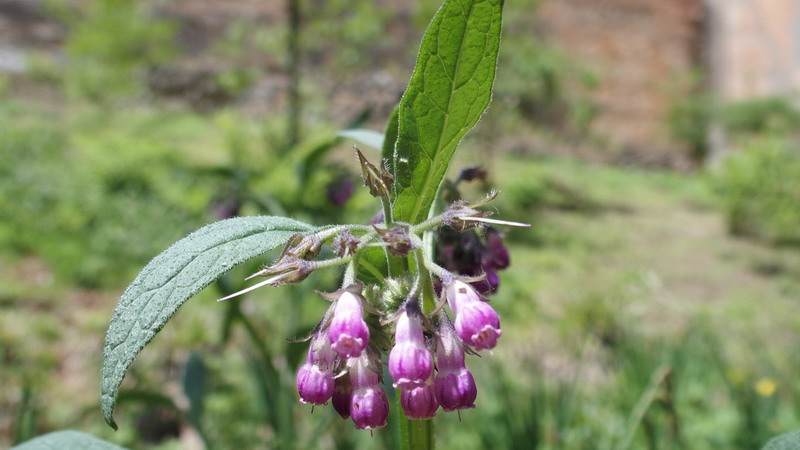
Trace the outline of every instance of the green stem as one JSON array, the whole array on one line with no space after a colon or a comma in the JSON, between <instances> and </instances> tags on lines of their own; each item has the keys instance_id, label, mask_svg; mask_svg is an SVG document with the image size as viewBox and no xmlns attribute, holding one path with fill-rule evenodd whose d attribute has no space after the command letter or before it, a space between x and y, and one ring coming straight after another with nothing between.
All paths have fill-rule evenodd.
<instances>
[{"instance_id":1,"label":"green stem","mask_svg":"<svg viewBox=\"0 0 800 450\"><path fill-rule=\"evenodd\" d=\"M383 209L384 215L384 222L386 229L390 229L393 225L393 218L391 206L390 202L388 197L381 197L381 201Z\"/></svg>"},{"instance_id":2,"label":"green stem","mask_svg":"<svg viewBox=\"0 0 800 450\"><path fill-rule=\"evenodd\" d=\"M401 400L401 391L398 387L396 391L396 410L402 412L399 416L399 425L400 449L405 450L431 450L435 448L434 433L434 424L432 420L411 420L406 417L402 409Z\"/></svg>"},{"instance_id":3,"label":"green stem","mask_svg":"<svg viewBox=\"0 0 800 450\"><path fill-rule=\"evenodd\" d=\"M436 301L436 297L430 273L427 269L425 262L424 251L421 247L414 251L417 267L417 272L420 277L420 285L422 292L422 301L423 299L422 309L425 314L430 314L435 309Z\"/></svg>"}]
</instances>

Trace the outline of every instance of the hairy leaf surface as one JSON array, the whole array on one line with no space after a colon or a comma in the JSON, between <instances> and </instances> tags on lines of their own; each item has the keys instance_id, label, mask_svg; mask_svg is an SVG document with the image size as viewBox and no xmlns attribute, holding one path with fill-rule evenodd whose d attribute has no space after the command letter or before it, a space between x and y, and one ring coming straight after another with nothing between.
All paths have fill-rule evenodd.
<instances>
[{"instance_id":1,"label":"hairy leaf surface","mask_svg":"<svg viewBox=\"0 0 800 450\"><path fill-rule=\"evenodd\" d=\"M283 244L295 233L314 231L314 226L283 217L259 216L228 219L205 226L177 242L148 263L123 294L112 316L105 340L101 383L101 406L105 420L116 429L112 415L120 385L129 366L145 345L149 343L182 304L233 267Z\"/></svg>"},{"instance_id":2,"label":"hairy leaf surface","mask_svg":"<svg viewBox=\"0 0 800 450\"><path fill-rule=\"evenodd\" d=\"M49 433L22 443L12 448L12 450L54 450L71 449L94 450L124 450L124 448L81 432L73 430L66 430Z\"/></svg>"}]
</instances>

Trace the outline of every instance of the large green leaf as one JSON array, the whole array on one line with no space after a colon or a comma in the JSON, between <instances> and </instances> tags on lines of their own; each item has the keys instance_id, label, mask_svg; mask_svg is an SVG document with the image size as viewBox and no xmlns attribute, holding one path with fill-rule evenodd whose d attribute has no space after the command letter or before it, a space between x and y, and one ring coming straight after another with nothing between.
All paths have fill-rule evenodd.
<instances>
[{"instance_id":1,"label":"large green leaf","mask_svg":"<svg viewBox=\"0 0 800 450\"><path fill-rule=\"evenodd\" d=\"M477 122L490 102L498 54L503 0L446 0L424 35L416 65L407 89L401 100L399 110L399 133L395 148L392 166L395 178L395 189L393 201L394 219L401 222L418 223L426 218L458 143Z\"/></svg>"},{"instance_id":2,"label":"large green leaf","mask_svg":"<svg viewBox=\"0 0 800 450\"><path fill-rule=\"evenodd\" d=\"M50 433L40 436L20 444L11 448L14 450L124 450L124 448L84 433L72 430L65 430Z\"/></svg>"},{"instance_id":3,"label":"large green leaf","mask_svg":"<svg viewBox=\"0 0 800 450\"><path fill-rule=\"evenodd\" d=\"M101 383L101 406L105 420L116 429L112 415L119 387L129 366L137 355L153 338L183 303L233 267L283 244L295 233L314 231L314 226L283 217L260 216L228 219L201 228L176 243L148 263L122 296L114 312L106 335Z\"/></svg>"}]
</instances>

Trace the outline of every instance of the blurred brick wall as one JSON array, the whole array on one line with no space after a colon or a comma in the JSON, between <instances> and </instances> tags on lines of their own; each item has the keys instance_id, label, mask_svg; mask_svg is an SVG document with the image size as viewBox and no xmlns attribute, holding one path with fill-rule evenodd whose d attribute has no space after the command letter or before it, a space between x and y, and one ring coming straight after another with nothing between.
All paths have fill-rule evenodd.
<instances>
[{"instance_id":1,"label":"blurred brick wall","mask_svg":"<svg viewBox=\"0 0 800 450\"><path fill-rule=\"evenodd\" d=\"M687 94L691 86L686 81L691 72L702 63L704 44L704 10L702 0L545 0L541 7L539 29L544 38L575 60L581 61L597 74L599 85L589 95L599 111L590 131L610 143L606 151L627 155L639 163L676 166L685 165L686 151L670 139L666 116L675 98Z\"/></svg>"},{"instance_id":2,"label":"blurred brick wall","mask_svg":"<svg viewBox=\"0 0 800 450\"><path fill-rule=\"evenodd\" d=\"M710 4L715 18L715 36L718 42L715 48L714 65L716 75L716 89L723 99L733 101L762 96L796 94L800 88L800 0L711 0Z\"/></svg>"}]
</instances>

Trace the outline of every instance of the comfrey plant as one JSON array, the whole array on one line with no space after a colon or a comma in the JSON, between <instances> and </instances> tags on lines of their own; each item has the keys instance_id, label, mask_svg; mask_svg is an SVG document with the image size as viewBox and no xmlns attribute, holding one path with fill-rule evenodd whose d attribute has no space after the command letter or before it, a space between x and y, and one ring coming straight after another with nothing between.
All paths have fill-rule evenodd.
<instances>
[{"instance_id":1,"label":"comfrey plant","mask_svg":"<svg viewBox=\"0 0 800 450\"><path fill-rule=\"evenodd\" d=\"M500 39L502 0L445 0L424 36L416 66L408 86L383 135L365 130L349 130L345 136L382 151L380 156L368 158L356 150L365 184L382 205L382 212L369 224L315 226L288 218L269 216L231 218L211 224L185 237L151 261L122 295L106 335L101 386L101 405L106 422L117 428L112 416L120 384L134 359L184 302L237 265L281 246L283 250L277 259L248 278L265 278L245 289L220 299L225 301L260 287L302 283L315 270L343 268L341 289L319 295L332 304L308 338L309 351L295 378L301 402L317 406L330 402L342 418L350 418L359 430L384 427L392 409L381 381L386 368L396 388L402 439L415 448L430 448L433 444L432 421L422 420L410 427L408 419L431 419L439 409L454 411L475 407L477 385L466 365L466 356L494 349L502 335L499 316L484 296L498 289L497 271L508 266L508 254L497 231L488 225L522 225L493 219L487 207L496 194L471 202L439 192L448 166L462 137L474 126L490 102ZM462 172L459 181L481 176L478 169ZM331 258L320 258L325 248L331 249Z\"/></svg>"}]
</instances>

